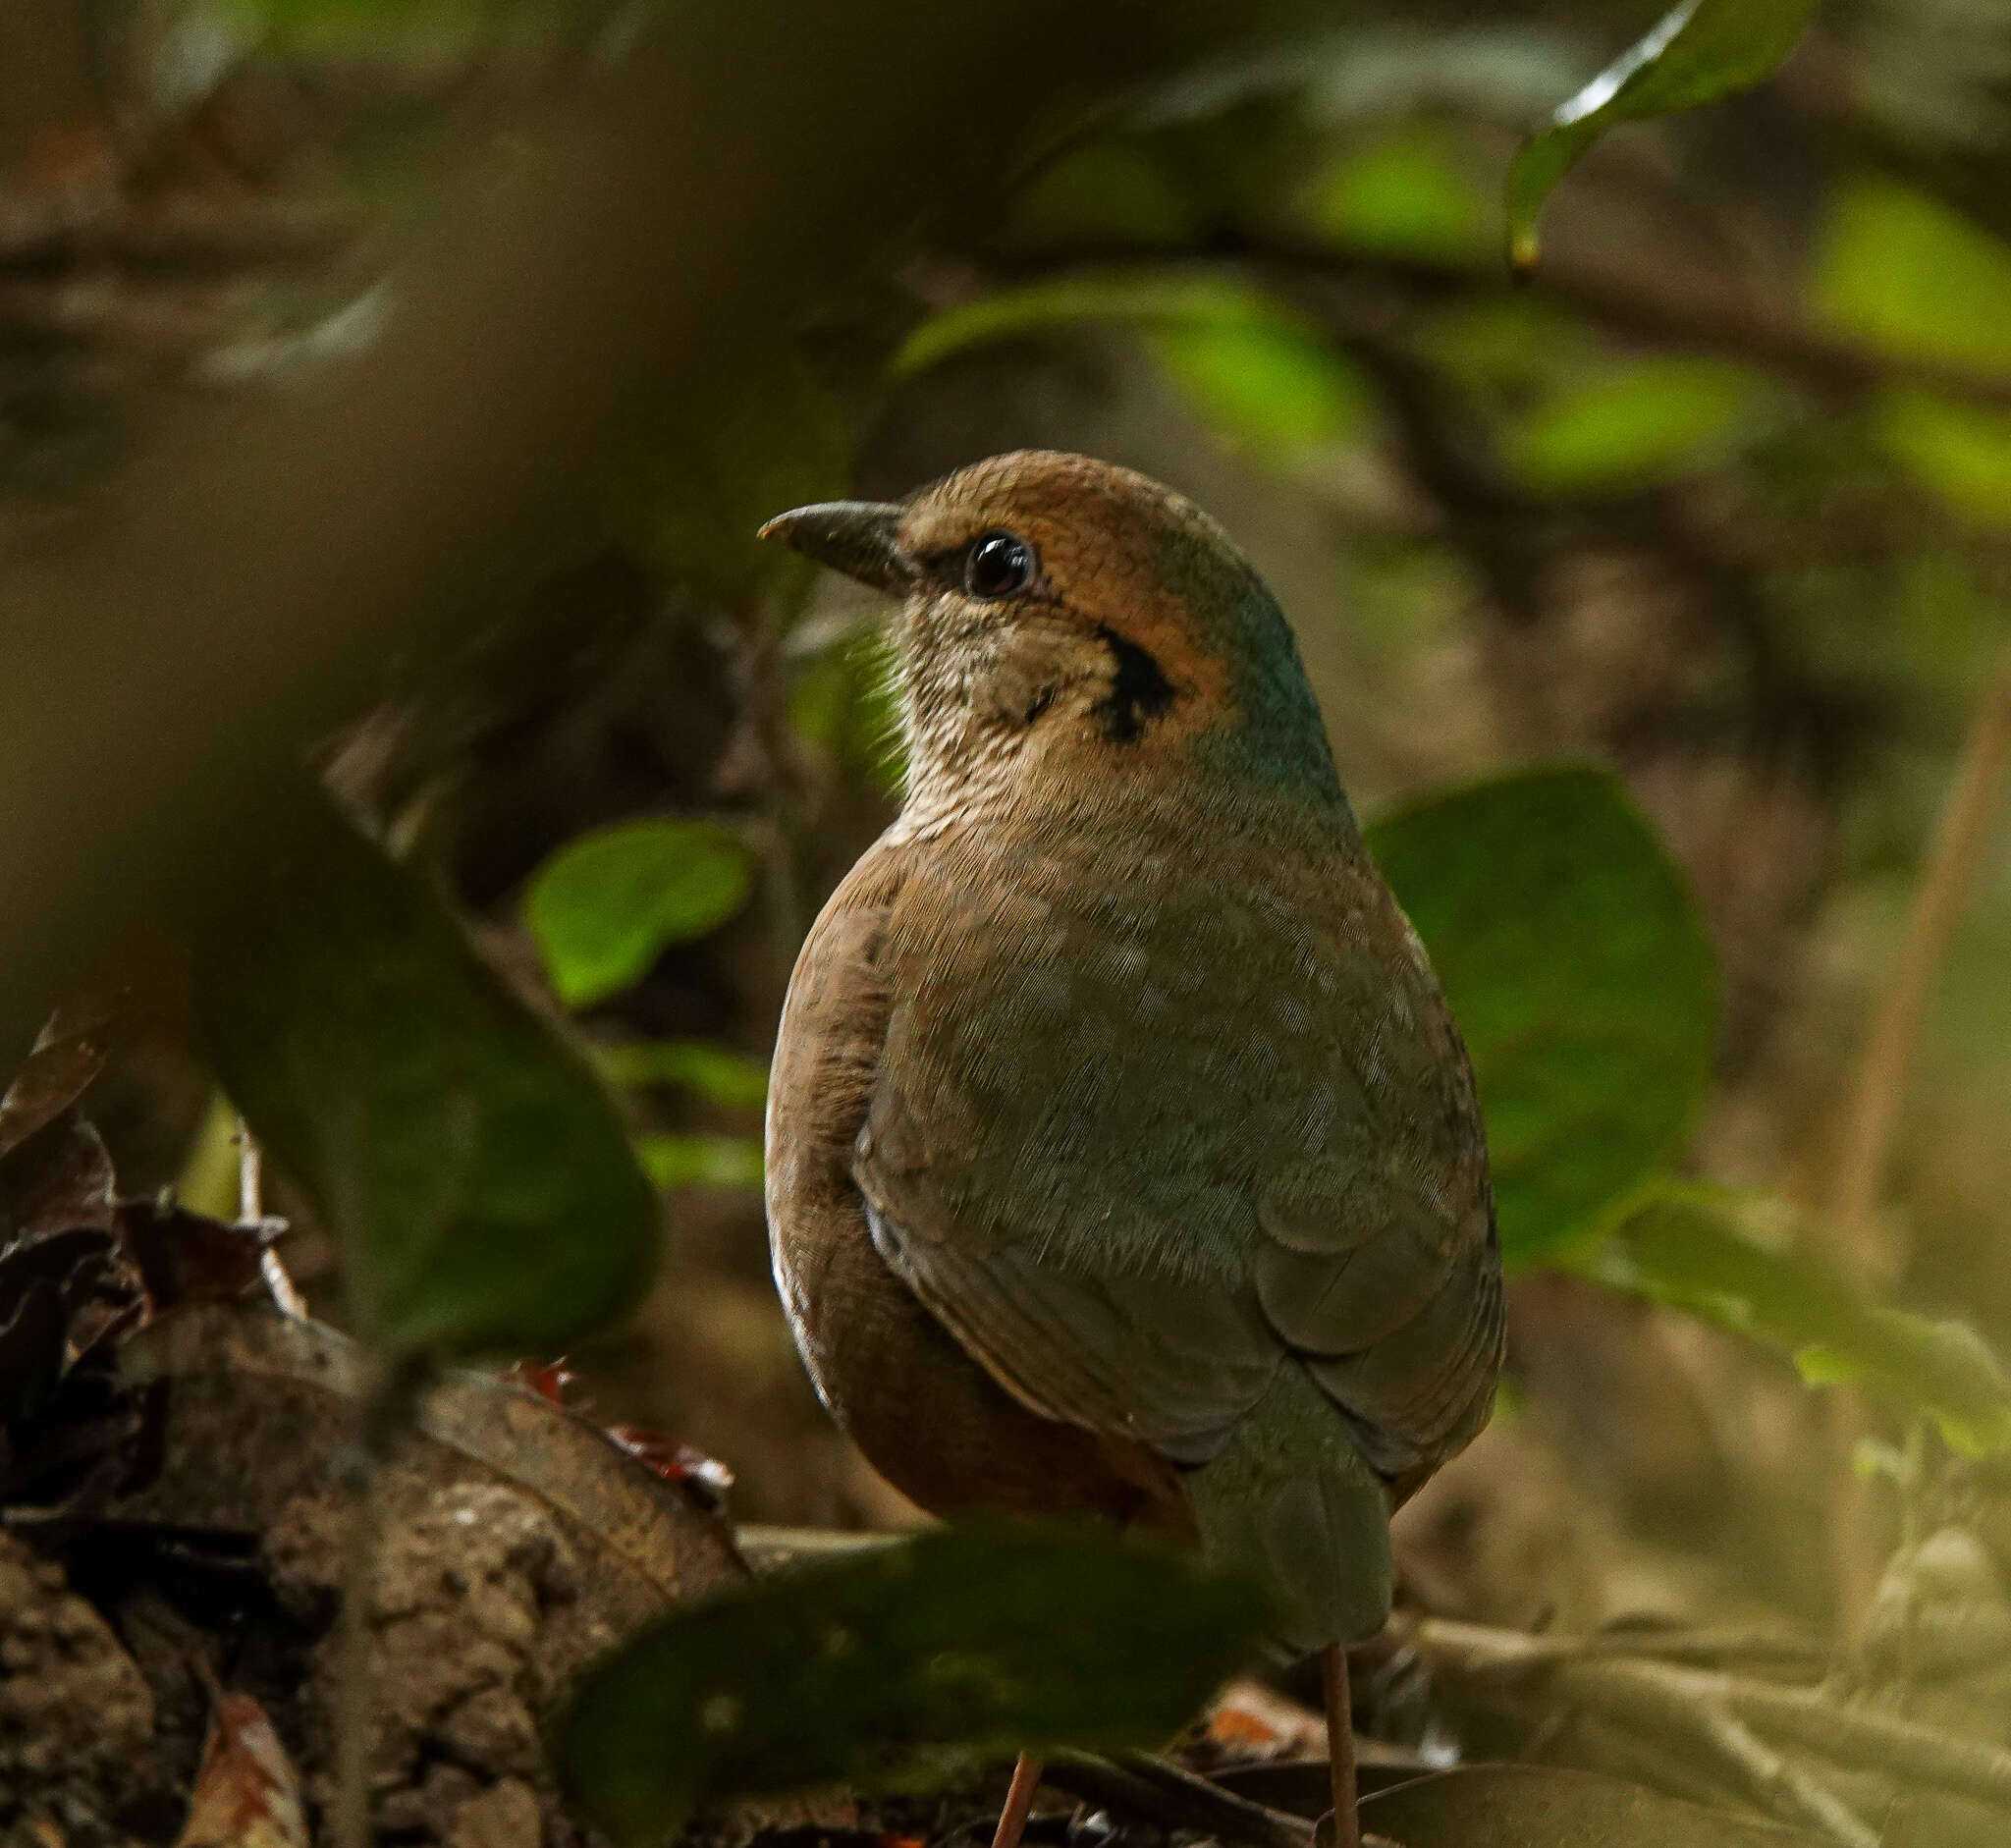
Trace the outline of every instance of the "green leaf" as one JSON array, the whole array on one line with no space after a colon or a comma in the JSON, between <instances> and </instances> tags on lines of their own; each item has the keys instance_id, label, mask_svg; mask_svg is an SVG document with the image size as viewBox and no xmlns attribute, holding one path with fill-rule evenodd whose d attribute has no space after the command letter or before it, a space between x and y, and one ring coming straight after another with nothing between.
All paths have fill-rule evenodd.
<instances>
[{"instance_id":1,"label":"green leaf","mask_svg":"<svg viewBox=\"0 0 2011 1848\"><path fill-rule=\"evenodd\" d=\"M687 1134L652 1133L637 1138L636 1150L654 1185L665 1190L683 1187L759 1192L763 1184L763 1148L759 1139Z\"/></svg>"},{"instance_id":2,"label":"green leaf","mask_svg":"<svg viewBox=\"0 0 2011 1848\"><path fill-rule=\"evenodd\" d=\"M1231 278L1206 274L1150 271L1084 274L1007 289L934 315L913 329L890 362L894 377L909 377L965 351L1085 322L1159 328L1201 324L1283 327L1310 334L1310 325L1254 286Z\"/></svg>"},{"instance_id":3,"label":"green leaf","mask_svg":"<svg viewBox=\"0 0 2011 1848\"><path fill-rule=\"evenodd\" d=\"M1665 1183L1625 1213L1606 1236L1579 1258L1574 1268L1616 1288L1663 1302L1788 1352L1810 1385L1858 1383L1904 1413L1932 1417L1951 1445L1971 1455L2011 1448L2011 1380L1973 1329L1861 1300L1840 1277L1791 1235L1794 1227L1775 1204L1715 1189Z\"/></svg>"},{"instance_id":4,"label":"green leaf","mask_svg":"<svg viewBox=\"0 0 2011 1848\"><path fill-rule=\"evenodd\" d=\"M722 1047L695 1041L631 1041L589 1048L589 1057L606 1081L622 1087L673 1086L691 1091L709 1102L730 1108L759 1110L765 1105L769 1068L762 1062Z\"/></svg>"},{"instance_id":5,"label":"green leaf","mask_svg":"<svg viewBox=\"0 0 2011 1848\"><path fill-rule=\"evenodd\" d=\"M559 848L534 874L525 900L525 919L559 996L571 1006L586 1006L639 981L664 949L704 936L735 914L746 901L752 883L753 856L745 842L730 828L712 822L647 818L598 829Z\"/></svg>"},{"instance_id":6,"label":"green leaf","mask_svg":"<svg viewBox=\"0 0 2011 1848\"><path fill-rule=\"evenodd\" d=\"M1230 438L1267 450L1286 452L1343 438L1363 421L1370 397L1355 368L1332 350L1311 322L1255 287L1231 278L1156 271L1076 276L1008 290L937 315L915 329L891 362L896 377L911 375L970 348L1091 322L1132 327L1150 334L1156 357L1201 411Z\"/></svg>"},{"instance_id":7,"label":"green leaf","mask_svg":"<svg viewBox=\"0 0 2011 1848\"><path fill-rule=\"evenodd\" d=\"M1885 448L1910 473L1959 516L1986 529L2011 526L2011 413L1912 389L1891 389L1881 394L1875 408L1875 427Z\"/></svg>"},{"instance_id":8,"label":"green leaf","mask_svg":"<svg viewBox=\"0 0 2011 1848\"><path fill-rule=\"evenodd\" d=\"M1513 460L1520 473L1534 486L1555 493L1612 490L1654 481L1723 459L1757 424L1769 388L1764 374L1730 362L1702 358L1668 357L1635 363L1552 397L1529 414L1513 443Z\"/></svg>"},{"instance_id":9,"label":"green leaf","mask_svg":"<svg viewBox=\"0 0 2011 1848\"><path fill-rule=\"evenodd\" d=\"M1010 214L1013 233L1051 247L1083 245L1181 245L1192 241L1198 228L1193 207L1167 172L1145 149L1124 141L1108 140L1091 143L1042 169L1018 196Z\"/></svg>"},{"instance_id":10,"label":"green leaf","mask_svg":"<svg viewBox=\"0 0 2011 1848\"><path fill-rule=\"evenodd\" d=\"M1685 1142L1709 1079L1717 1015L1713 961L1696 905L1653 830L1609 774L1570 767L1522 773L1422 803L1381 821L1367 832L1371 847L1428 950L1473 1059L1488 1133L1503 1253L1512 1266L1549 1258L1663 1167Z\"/></svg>"},{"instance_id":11,"label":"green leaf","mask_svg":"<svg viewBox=\"0 0 2011 1848\"><path fill-rule=\"evenodd\" d=\"M1293 327L1255 323L1222 322L1167 327L1150 336L1155 356L1203 416L1226 437L1259 451L1283 455L1344 440L1367 420L1370 394L1355 368L1323 341Z\"/></svg>"},{"instance_id":12,"label":"green leaf","mask_svg":"<svg viewBox=\"0 0 2011 1848\"><path fill-rule=\"evenodd\" d=\"M1826 227L1812 293L1815 311L1835 332L1896 357L1970 367L1986 374L2011 373L2011 246L1938 200L1887 181L1855 183L1840 191Z\"/></svg>"},{"instance_id":13,"label":"green leaf","mask_svg":"<svg viewBox=\"0 0 2011 1848\"><path fill-rule=\"evenodd\" d=\"M1403 257L1458 262L1475 260L1494 247L1494 204L1469 178L1443 137L1416 129L1351 153L1316 184L1307 209L1316 232L1352 247Z\"/></svg>"},{"instance_id":14,"label":"green leaf","mask_svg":"<svg viewBox=\"0 0 2011 1848\"><path fill-rule=\"evenodd\" d=\"M316 798L290 817L285 853L245 887L237 914L207 935L197 956L197 1006L205 1047L226 1089L262 1143L307 1193L344 1248L344 1275L359 1332L384 1352L560 1351L632 1303L648 1278L659 1239L656 1202L609 1098L587 1065L508 990L425 892Z\"/></svg>"},{"instance_id":15,"label":"green leaf","mask_svg":"<svg viewBox=\"0 0 2011 1848\"><path fill-rule=\"evenodd\" d=\"M1700 107L1763 82L1787 58L1816 10L1819 0L1682 0L1646 35L1560 107L1518 153L1509 177L1507 197L1511 257L1518 268L1532 268L1538 257L1538 222L1544 202L1563 175L1610 128L1621 122Z\"/></svg>"},{"instance_id":16,"label":"green leaf","mask_svg":"<svg viewBox=\"0 0 2011 1848\"><path fill-rule=\"evenodd\" d=\"M1192 1717L1217 1684L1252 1654L1268 1613L1254 1589L1190 1561L1084 1533L1005 1529L941 1531L834 1565L797 1571L656 1622L591 1674L557 1732L556 1759L567 1787L587 1815L624 1842L668 1840L701 1801L776 1794L842 1780L870 1789L922 1786L979 1759L1054 1744L1099 1750L1155 1744Z\"/></svg>"}]
</instances>

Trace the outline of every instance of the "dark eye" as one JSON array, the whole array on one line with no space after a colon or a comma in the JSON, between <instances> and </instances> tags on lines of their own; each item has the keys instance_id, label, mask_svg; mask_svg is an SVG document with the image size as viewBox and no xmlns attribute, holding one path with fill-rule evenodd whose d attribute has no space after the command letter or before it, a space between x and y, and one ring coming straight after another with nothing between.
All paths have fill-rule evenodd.
<instances>
[{"instance_id":1,"label":"dark eye","mask_svg":"<svg viewBox=\"0 0 2011 1848\"><path fill-rule=\"evenodd\" d=\"M964 580L967 591L978 599L993 600L1008 597L1026 589L1035 576L1035 559L1031 547L1012 533L1000 531L984 535L970 547L965 560Z\"/></svg>"}]
</instances>

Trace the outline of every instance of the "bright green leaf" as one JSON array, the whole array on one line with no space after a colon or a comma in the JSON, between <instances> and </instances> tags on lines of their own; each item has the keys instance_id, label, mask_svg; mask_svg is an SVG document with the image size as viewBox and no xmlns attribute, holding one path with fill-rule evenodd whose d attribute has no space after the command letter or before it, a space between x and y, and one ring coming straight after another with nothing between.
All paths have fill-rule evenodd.
<instances>
[{"instance_id":1,"label":"bright green leaf","mask_svg":"<svg viewBox=\"0 0 2011 1848\"><path fill-rule=\"evenodd\" d=\"M1252 1654L1267 1616L1256 1591L1189 1560L1088 1534L1005 1529L938 1532L833 1565L796 1571L657 1621L590 1675L556 1736L560 1774L583 1811L622 1841L668 1841L701 1801L774 1795L840 1780L865 1788L914 1787L1026 1746L1106 1749L1156 1744L1193 1716L1217 1684Z\"/></svg>"},{"instance_id":2,"label":"bright green leaf","mask_svg":"<svg viewBox=\"0 0 2011 1848\"><path fill-rule=\"evenodd\" d=\"M668 947L706 935L741 909L751 889L753 857L745 842L730 828L704 821L646 818L595 830L558 849L533 876L525 900L525 919L559 996L571 1006L586 1006L635 983Z\"/></svg>"},{"instance_id":3,"label":"bright green leaf","mask_svg":"<svg viewBox=\"0 0 2011 1848\"><path fill-rule=\"evenodd\" d=\"M1103 323L1151 328L1224 324L1283 327L1310 332L1306 323L1254 286L1232 278L1204 274L1150 271L1078 275L1006 290L941 312L914 328L890 363L895 377L909 377L964 351L1084 323Z\"/></svg>"},{"instance_id":4,"label":"bright green leaf","mask_svg":"<svg viewBox=\"0 0 2011 1848\"><path fill-rule=\"evenodd\" d=\"M1646 35L1560 107L1517 154L1508 182L1508 213L1512 259L1519 268L1532 267L1538 256L1538 221L1545 200L1568 169L1610 128L1621 122L1700 107L1763 82L1787 58L1817 8L1818 0L1682 0Z\"/></svg>"},{"instance_id":5,"label":"bright green leaf","mask_svg":"<svg viewBox=\"0 0 2011 1848\"><path fill-rule=\"evenodd\" d=\"M2011 527L2011 413L1916 390L1893 389L1881 394L1875 409L1876 429L1887 451L1959 516L1985 527Z\"/></svg>"},{"instance_id":6,"label":"bright green leaf","mask_svg":"<svg viewBox=\"0 0 2011 1848\"><path fill-rule=\"evenodd\" d=\"M1307 208L1316 232L1353 247L1403 257L1458 262L1476 259L1495 246L1494 205L1470 178L1440 137L1412 131L1350 153L1316 184Z\"/></svg>"},{"instance_id":7,"label":"bright green leaf","mask_svg":"<svg viewBox=\"0 0 2011 1848\"><path fill-rule=\"evenodd\" d=\"M1541 489L1558 493L1620 489L1665 478L1723 458L1756 426L1768 390L1764 375L1728 362L1698 358L1668 357L1635 363L1543 402L1524 421L1512 446L1513 462L1524 478Z\"/></svg>"},{"instance_id":8,"label":"bright green leaf","mask_svg":"<svg viewBox=\"0 0 2011 1848\"><path fill-rule=\"evenodd\" d=\"M1244 322L1197 323L1161 329L1151 335L1152 350L1163 367L1209 422L1228 437L1258 451L1282 455L1343 440L1363 424L1369 409L1369 394L1356 369L1324 342L1292 327Z\"/></svg>"},{"instance_id":9,"label":"bright green leaf","mask_svg":"<svg viewBox=\"0 0 2011 1848\"><path fill-rule=\"evenodd\" d=\"M309 1195L343 1247L345 1277L358 1331L381 1351L558 1352L633 1303L651 1268L659 1238L656 1202L608 1097L591 1070L511 993L421 888L318 800L300 802L277 864L245 882L237 912L200 946L197 1007L206 1049L226 1089L262 1143Z\"/></svg>"},{"instance_id":10,"label":"bright green leaf","mask_svg":"<svg viewBox=\"0 0 2011 1848\"><path fill-rule=\"evenodd\" d=\"M916 328L892 361L896 376L909 375L973 347L1089 322L1129 326L1148 333L1161 363L1206 416L1231 438L1277 453L1339 439L1360 424L1369 397L1354 367L1333 351L1310 322L1255 287L1231 278L1159 271L1079 276L1005 291L940 314Z\"/></svg>"},{"instance_id":11,"label":"bright green leaf","mask_svg":"<svg viewBox=\"0 0 2011 1848\"><path fill-rule=\"evenodd\" d=\"M1367 831L1372 849L1428 949L1473 1060L1487 1123L1503 1256L1520 1267L1551 1256L1665 1165L1684 1143L1709 1079L1717 1013L1712 955L1694 902L1655 833L1610 775L1589 769L1549 769L1511 776L1401 811Z\"/></svg>"},{"instance_id":12,"label":"bright green leaf","mask_svg":"<svg viewBox=\"0 0 2011 1848\"><path fill-rule=\"evenodd\" d=\"M2011 373L2011 247L1947 205L1894 183L1862 181L1841 190L1827 225L1812 294L1817 314L1838 333L1897 357L1970 367L1984 373Z\"/></svg>"},{"instance_id":13,"label":"bright green leaf","mask_svg":"<svg viewBox=\"0 0 2011 1848\"><path fill-rule=\"evenodd\" d=\"M637 1138L636 1150L654 1185L661 1189L695 1187L728 1191L760 1191L763 1183L763 1153L761 1141L751 1138L652 1132Z\"/></svg>"},{"instance_id":14,"label":"bright green leaf","mask_svg":"<svg viewBox=\"0 0 2011 1848\"><path fill-rule=\"evenodd\" d=\"M691 1091L707 1101L730 1108L760 1109L765 1103L769 1069L763 1062L722 1047L695 1041L631 1041L590 1048L590 1058L607 1082L623 1087L673 1086Z\"/></svg>"},{"instance_id":15,"label":"bright green leaf","mask_svg":"<svg viewBox=\"0 0 2011 1848\"><path fill-rule=\"evenodd\" d=\"M1575 1267L1606 1283L1674 1306L1787 1352L1810 1384L1858 1383L1905 1413L1933 1417L1950 1443L1971 1454L2011 1448L2011 1381L1974 1330L1861 1300L1835 1272L1783 1234L1779 1212L1767 1203L1713 1189L1667 1184L1628 1211L1602 1241L1581 1256Z\"/></svg>"}]
</instances>

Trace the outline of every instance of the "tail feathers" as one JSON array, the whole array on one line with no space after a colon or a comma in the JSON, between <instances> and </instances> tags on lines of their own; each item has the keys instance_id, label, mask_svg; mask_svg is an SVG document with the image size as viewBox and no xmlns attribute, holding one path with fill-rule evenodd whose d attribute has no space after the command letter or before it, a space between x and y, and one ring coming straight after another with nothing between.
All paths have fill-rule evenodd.
<instances>
[{"instance_id":1,"label":"tail feathers","mask_svg":"<svg viewBox=\"0 0 2011 1848\"><path fill-rule=\"evenodd\" d=\"M1388 1613L1392 1590L1388 1491L1359 1454L1341 1414L1295 1362L1287 1361L1268 1393L1238 1426L1218 1456L1186 1475L1185 1484L1205 1549L1218 1560L1249 1570L1270 1590L1278 1609L1277 1641L1294 1654L1360 1641L1381 1629Z\"/></svg>"}]
</instances>

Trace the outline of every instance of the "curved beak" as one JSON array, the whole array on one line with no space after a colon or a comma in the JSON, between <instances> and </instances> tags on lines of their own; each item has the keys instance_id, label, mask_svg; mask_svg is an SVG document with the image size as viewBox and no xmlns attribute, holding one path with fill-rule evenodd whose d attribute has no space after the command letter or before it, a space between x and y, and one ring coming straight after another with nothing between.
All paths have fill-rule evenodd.
<instances>
[{"instance_id":1,"label":"curved beak","mask_svg":"<svg viewBox=\"0 0 2011 1848\"><path fill-rule=\"evenodd\" d=\"M760 528L759 537L779 540L806 556L891 596L904 597L919 575L915 561L898 546L897 533L906 510L897 504L844 501L805 506L778 516Z\"/></svg>"}]
</instances>

